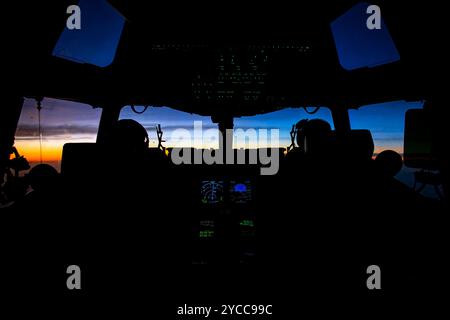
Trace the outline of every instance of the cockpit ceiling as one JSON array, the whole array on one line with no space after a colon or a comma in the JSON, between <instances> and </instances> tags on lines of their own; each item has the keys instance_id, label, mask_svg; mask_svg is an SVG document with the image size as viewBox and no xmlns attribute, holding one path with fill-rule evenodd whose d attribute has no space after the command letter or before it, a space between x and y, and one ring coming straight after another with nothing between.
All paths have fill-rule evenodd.
<instances>
[{"instance_id":1,"label":"cockpit ceiling","mask_svg":"<svg viewBox=\"0 0 450 320\"><path fill-rule=\"evenodd\" d=\"M109 0L110 4L125 18L126 22L113 63L104 68L70 62L49 56L65 20L57 14L65 4L52 11L43 10L37 4L35 15L42 17L43 26L37 25L21 24L20 41L14 40L16 50L10 59L19 67L10 79L17 78L17 90L24 95L52 96L89 103L103 107L114 105L163 105L185 111L207 115L243 116L269 112L287 106L322 105L347 108L380 101L403 99L416 100L426 98L436 89L432 74L438 52L437 45L426 36L435 26L424 22L432 20L423 6L404 6L400 3L380 2L386 22L400 52L401 62L385 66L348 72L340 66L330 29L330 23L360 1L309 1L295 2L279 1L265 5L259 1L183 2L148 2ZM416 17L420 24L410 24ZM39 75L46 75L36 82Z\"/></svg>"}]
</instances>

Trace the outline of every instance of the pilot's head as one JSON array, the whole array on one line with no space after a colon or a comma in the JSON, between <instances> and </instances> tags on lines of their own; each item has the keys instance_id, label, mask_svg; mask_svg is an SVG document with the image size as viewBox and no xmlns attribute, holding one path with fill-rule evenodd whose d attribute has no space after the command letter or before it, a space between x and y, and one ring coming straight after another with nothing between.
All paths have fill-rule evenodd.
<instances>
[{"instance_id":1,"label":"pilot's head","mask_svg":"<svg viewBox=\"0 0 450 320\"><path fill-rule=\"evenodd\" d=\"M34 191L48 191L54 189L57 185L57 180L59 176L57 170L53 167L47 164L39 164L34 166L26 176L30 185Z\"/></svg>"},{"instance_id":2,"label":"pilot's head","mask_svg":"<svg viewBox=\"0 0 450 320\"><path fill-rule=\"evenodd\" d=\"M312 119L310 120L304 119L299 121L296 125L297 133L297 137L296 137L298 146L302 149L304 153L312 155L321 154L329 150L330 144L331 127L329 123L321 119Z\"/></svg>"},{"instance_id":3,"label":"pilot's head","mask_svg":"<svg viewBox=\"0 0 450 320\"><path fill-rule=\"evenodd\" d=\"M149 138L146 129L140 124L136 121L131 119L120 119L117 123L112 133L112 141L116 147L122 150L126 150L132 152L138 152L147 149L149 145Z\"/></svg>"}]
</instances>

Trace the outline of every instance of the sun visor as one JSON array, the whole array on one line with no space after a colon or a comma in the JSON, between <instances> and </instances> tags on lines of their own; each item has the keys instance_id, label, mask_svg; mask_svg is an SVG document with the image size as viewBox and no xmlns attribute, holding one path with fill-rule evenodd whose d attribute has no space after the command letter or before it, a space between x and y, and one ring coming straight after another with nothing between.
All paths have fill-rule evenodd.
<instances>
[{"instance_id":1,"label":"sun visor","mask_svg":"<svg viewBox=\"0 0 450 320\"><path fill-rule=\"evenodd\" d=\"M124 17L117 11L105 0L80 0L78 6L70 6L67 11L67 23L53 51L54 56L80 63L89 63L101 67L105 67L109 65L113 62L124 25L125 21Z\"/></svg>"},{"instance_id":2,"label":"sun visor","mask_svg":"<svg viewBox=\"0 0 450 320\"><path fill-rule=\"evenodd\" d=\"M386 25L383 20L382 15L382 8L365 3L359 3L344 14L331 23L331 27L336 47L339 60L342 67L347 70L353 70L366 67L370 68L394 62L400 60L400 56Z\"/></svg>"}]
</instances>

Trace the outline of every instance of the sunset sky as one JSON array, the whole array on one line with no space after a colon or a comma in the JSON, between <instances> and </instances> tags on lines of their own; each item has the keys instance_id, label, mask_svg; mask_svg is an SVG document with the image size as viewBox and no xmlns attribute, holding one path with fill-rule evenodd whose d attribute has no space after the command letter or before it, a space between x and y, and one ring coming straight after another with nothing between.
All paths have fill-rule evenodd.
<instances>
[{"instance_id":1,"label":"sunset sky","mask_svg":"<svg viewBox=\"0 0 450 320\"><path fill-rule=\"evenodd\" d=\"M95 142L101 111L84 104L48 98L42 102L41 120L42 132L42 162L50 162L58 167L61 157L62 147L65 142ZM375 152L386 149L392 149L402 153L403 147L404 114L407 109L421 107L422 103L391 102L383 104L369 106L356 110L350 110L350 117L353 129L370 129L374 138L376 148ZM174 145L170 138L173 130L180 128L189 130L192 134L194 121L202 121L204 130L218 127L212 123L210 118L178 111L168 108L150 108L142 115L134 114L129 107L124 107L119 118L132 118L144 125L149 133L152 148L157 146L155 126L160 123L164 132L165 146ZM280 130L280 146L286 146L290 144L289 133L293 124L303 118L322 118L332 123L331 115L329 109L325 108L320 109L315 115L307 115L303 109L288 108L280 111L252 117L235 118L235 128L253 128L257 130L263 128ZM15 145L21 154L25 155L30 162L40 162L40 147L38 129L38 114L35 101L31 99L26 99L24 104L17 131ZM200 147L201 141L192 140L189 144L195 147Z\"/></svg>"}]
</instances>

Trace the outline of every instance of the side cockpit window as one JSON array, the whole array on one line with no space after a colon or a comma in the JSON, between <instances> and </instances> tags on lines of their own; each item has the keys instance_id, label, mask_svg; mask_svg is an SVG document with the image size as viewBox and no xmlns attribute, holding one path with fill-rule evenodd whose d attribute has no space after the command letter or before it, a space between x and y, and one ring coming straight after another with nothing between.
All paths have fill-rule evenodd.
<instances>
[{"instance_id":1,"label":"side cockpit window","mask_svg":"<svg viewBox=\"0 0 450 320\"><path fill-rule=\"evenodd\" d=\"M349 113L352 129L368 129L371 131L375 146L374 159L382 152L386 150L392 150L400 154L403 158L405 150L404 142L405 140L405 116L408 110L416 109L421 110L423 107L423 102L415 102L395 101L391 102L364 106L357 110L349 110ZM415 183L415 173L416 169L403 165L402 169L395 176L397 180L412 188ZM427 186L421 194L429 197L437 197L436 192L431 186Z\"/></svg>"},{"instance_id":2,"label":"side cockpit window","mask_svg":"<svg viewBox=\"0 0 450 320\"><path fill-rule=\"evenodd\" d=\"M422 108L423 102L415 102L395 101L390 102L364 106L356 110L349 110L349 115L352 129L368 129L371 131L374 142L375 150L375 156L385 150L394 150L403 156L404 130L405 114L408 109L418 109Z\"/></svg>"},{"instance_id":3,"label":"side cockpit window","mask_svg":"<svg viewBox=\"0 0 450 320\"><path fill-rule=\"evenodd\" d=\"M102 109L95 109L90 105L62 100L49 98L44 98L41 104L40 112L37 107L37 103L35 99L25 99L15 136L15 148L29 161L31 168L40 163L46 163L51 165L60 172L62 149L64 144L70 142L95 142Z\"/></svg>"}]
</instances>

